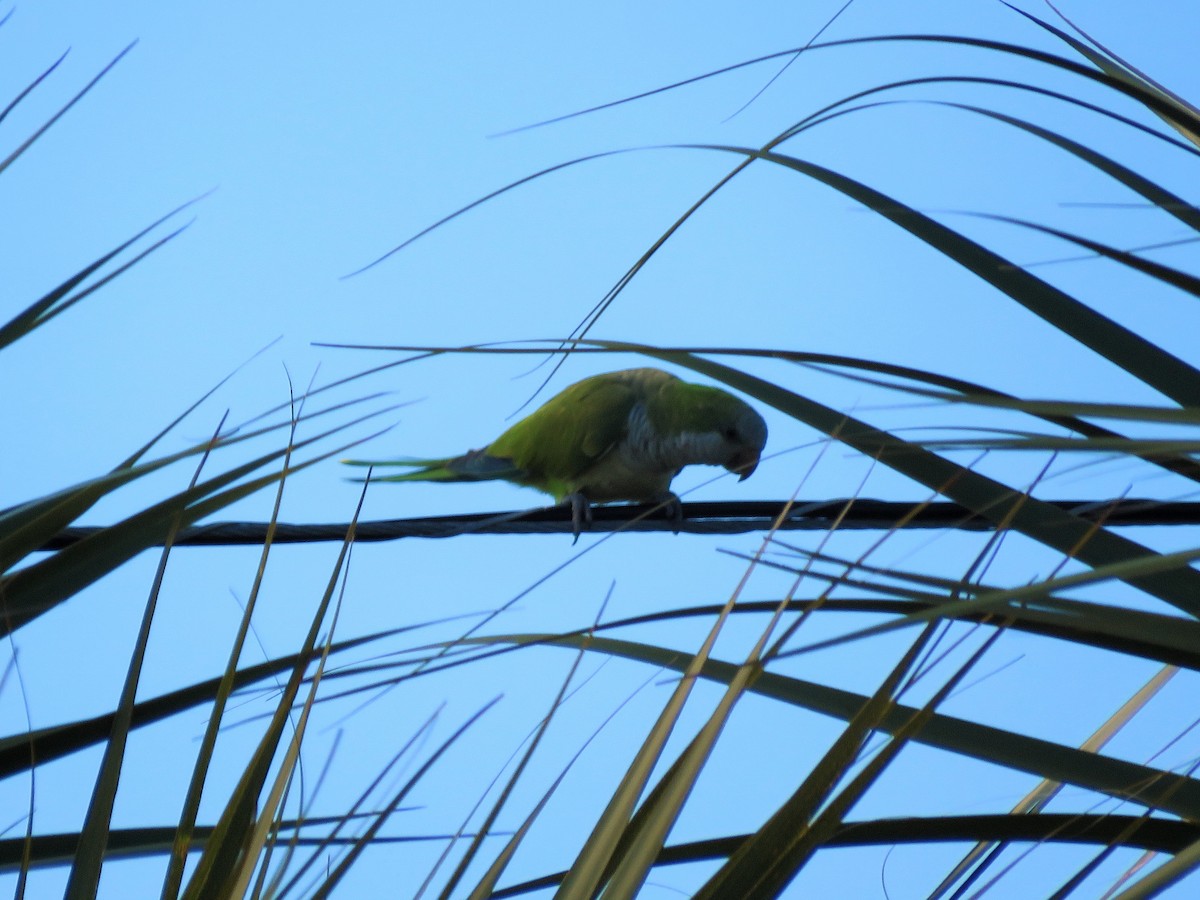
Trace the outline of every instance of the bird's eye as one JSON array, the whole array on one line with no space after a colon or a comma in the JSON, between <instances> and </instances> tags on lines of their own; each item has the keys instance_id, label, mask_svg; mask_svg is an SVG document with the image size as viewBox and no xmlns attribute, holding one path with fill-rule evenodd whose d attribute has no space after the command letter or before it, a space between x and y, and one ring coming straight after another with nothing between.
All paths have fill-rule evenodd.
<instances>
[{"instance_id":1,"label":"bird's eye","mask_svg":"<svg viewBox=\"0 0 1200 900\"><path fill-rule=\"evenodd\" d=\"M728 427L724 429L722 433L725 438L731 441L735 440L737 436L737 432L735 428L732 427Z\"/></svg>"}]
</instances>

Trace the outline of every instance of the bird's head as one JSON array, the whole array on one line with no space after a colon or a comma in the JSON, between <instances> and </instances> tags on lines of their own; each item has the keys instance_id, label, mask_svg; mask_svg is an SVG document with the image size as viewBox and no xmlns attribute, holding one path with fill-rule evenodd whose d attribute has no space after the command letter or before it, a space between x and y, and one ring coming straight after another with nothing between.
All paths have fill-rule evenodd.
<instances>
[{"instance_id":1,"label":"bird's head","mask_svg":"<svg viewBox=\"0 0 1200 900\"><path fill-rule=\"evenodd\" d=\"M753 473L757 466L767 438L767 426L762 417L752 408L736 398L730 397L737 404L731 407L728 415L722 418L718 429L725 449L725 460L720 463L726 470L739 475L739 481L745 480Z\"/></svg>"},{"instance_id":2,"label":"bird's head","mask_svg":"<svg viewBox=\"0 0 1200 900\"><path fill-rule=\"evenodd\" d=\"M756 469L767 438L767 426L762 417L751 407L739 398L719 388L678 382L672 404L667 405L673 420L669 429L680 436L681 458L677 461L682 465L698 463L721 466L745 479Z\"/></svg>"}]
</instances>

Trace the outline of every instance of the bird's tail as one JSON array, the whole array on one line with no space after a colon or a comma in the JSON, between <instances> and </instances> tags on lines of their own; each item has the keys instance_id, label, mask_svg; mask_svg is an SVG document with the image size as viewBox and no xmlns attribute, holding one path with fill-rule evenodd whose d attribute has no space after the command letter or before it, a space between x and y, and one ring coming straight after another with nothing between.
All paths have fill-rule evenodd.
<instances>
[{"instance_id":1,"label":"bird's tail","mask_svg":"<svg viewBox=\"0 0 1200 900\"><path fill-rule=\"evenodd\" d=\"M407 459L376 461L348 459L342 460L344 464L357 466L390 467L402 467L414 470L392 475L374 475L371 481L388 482L419 481L466 482L493 480L512 480L522 473L509 459L489 456L484 449L470 451L458 457L438 459Z\"/></svg>"}]
</instances>

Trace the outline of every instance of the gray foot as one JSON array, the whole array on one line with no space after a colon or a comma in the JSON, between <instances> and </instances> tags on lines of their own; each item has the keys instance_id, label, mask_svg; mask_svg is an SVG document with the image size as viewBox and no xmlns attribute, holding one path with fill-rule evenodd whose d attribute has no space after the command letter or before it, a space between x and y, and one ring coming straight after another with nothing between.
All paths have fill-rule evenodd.
<instances>
[{"instance_id":1,"label":"gray foot","mask_svg":"<svg viewBox=\"0 0 1200 900\"><path fill-rule=\"evenodd\" d=\"M573 544L577 542L582 530L590 529L592 522L591 502L581 493L575 492L564 497L563 504L571 508L572 518Z\"/></svg>"},{"instance_id":2,"label":"gray foot","mask_svg":"<svg viewBox=\"0 0 1200 900\"><path fill-rule=\"evenodd\" d=\"M652 498L650 502L661 506L667 519L673 524L673 533L678 534L682 525L683 517L682 503L677 495L669 491L665 491Z\"/></svg>"}]
</instances>

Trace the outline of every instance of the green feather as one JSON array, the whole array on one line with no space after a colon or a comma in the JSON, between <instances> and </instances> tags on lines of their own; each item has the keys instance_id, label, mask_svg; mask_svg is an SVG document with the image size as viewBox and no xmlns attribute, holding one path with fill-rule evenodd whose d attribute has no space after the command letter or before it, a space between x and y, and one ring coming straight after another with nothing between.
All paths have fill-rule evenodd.
<instances>
[{"instance_id":1,"label":"green feather","mask_svg":"<svg viewBox=\"0 0 1200 900\"><path fill-rule=\"evenodd\" d=\"M659 369L641 368L597 375L572 384L485 447L457 457L398 460L376 463L348 459L347 464L409 467L415 471L380 477L380 481L418 481L463 482L503 480L545 491L560 502L575 492L599 500L644 500L664 493L680 467L697 462L730 466L729 459L756 461L766 439L766 424L745 402L718 388L687 383Z\"/></svg>"},{"instance_id":2,"label":"green feather","mask_svg":"<svg viewBox=\"0 0 1200 900\"><path fill-rule=\"evenodd\" d=\"M529 416L513 425L486 448L488 455L509 460L524 474L517 482L551 493L559 500L576 489L574 483L625 435L629 415L638 400L637 392L628 380L613 377L623 373L608 373L583 380L567 388Z\"/></svg>"}]
</instances>

